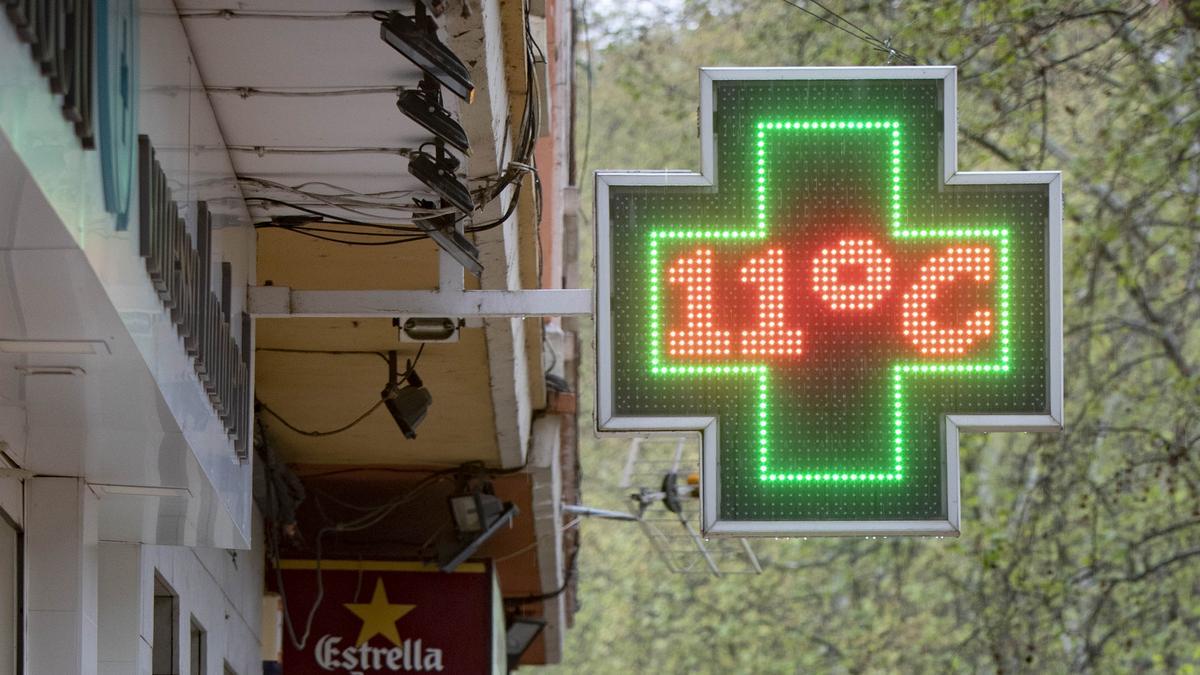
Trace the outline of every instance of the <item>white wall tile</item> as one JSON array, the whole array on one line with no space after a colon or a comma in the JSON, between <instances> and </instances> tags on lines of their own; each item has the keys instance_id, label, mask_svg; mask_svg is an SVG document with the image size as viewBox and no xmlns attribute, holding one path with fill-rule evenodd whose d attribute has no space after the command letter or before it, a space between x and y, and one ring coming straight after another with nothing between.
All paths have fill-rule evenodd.
<instances>
[{"instance_id":1,"label":"white wall tile","mask_svg":"<svg viewBox=\"0 0 1200 675\"><path fill-rule=\"evenodd\" d=\"M102 670L106 663L134 663L140 637L142 615L143 581L140 565L140 544L104 543L99 547L98 620L99 627L98 656ZM126 668L123 673L135 673L135 668Z\"/></svg>"},{"instance_id":2,"label":"white wall tile","mask_svg":"<svg viewBox=\"0 0 1200 675\"><path fill-rule=\"evenodd\" d=\"M82 592L84 515L82 509L82 482L73 478L36 478L26 481L26 509L27 517L25 539L27 601L27 607L31 610L81 611Z\"/></svg>"},{"instance_id":3,"label":"white wall tile","mask_svg":"<svg viewBox=\"0 0 1200 675\"><path fill-rule=\"evenodd\" d=\"M26 641L28 673L75 673L80 671L82 660L78 640L73 643L68 637L81 635L80 613L76 611L29 610L26 616L27 641Z\"/></svg>"}]
</instances>

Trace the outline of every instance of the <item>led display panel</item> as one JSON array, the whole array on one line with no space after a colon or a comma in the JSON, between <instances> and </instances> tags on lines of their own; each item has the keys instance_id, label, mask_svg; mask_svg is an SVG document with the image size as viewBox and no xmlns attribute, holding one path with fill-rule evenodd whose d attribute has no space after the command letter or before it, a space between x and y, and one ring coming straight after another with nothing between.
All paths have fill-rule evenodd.
<instances>
[{"instance_id":1,"label":"led display panel","mask_svg":"<svg viewBox=\"0 0 1200 675\"><path fill-rule=\"evenodd\" d=\"M958 434L962 430L1049 430L1061 427L1061 178L1057 172L967 173L956 170L955 71L948 67L713 69L701 70L701 172L598 172L596 176L598 427L601 431L652 432L700 431L702 440L701 511L705 533L739 535L956 535L959 530Z\"/></svg>"}]
</instances>

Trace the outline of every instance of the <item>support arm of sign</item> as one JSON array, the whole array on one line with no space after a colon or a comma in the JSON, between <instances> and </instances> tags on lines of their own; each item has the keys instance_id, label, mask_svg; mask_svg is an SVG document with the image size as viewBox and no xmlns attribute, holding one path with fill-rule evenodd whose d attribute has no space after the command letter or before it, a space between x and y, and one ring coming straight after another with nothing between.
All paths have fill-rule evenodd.
<instances>
[{"instance_id":1,"label":"support arm of sign","mask_svg":"<svg viewBox=\"0 0 1200 675\"><path fill-rule=\"evenodd\" d=\"M281 286L260 286L248 288L248 304L250 313L257 318L387 318L399 316L411 317L514 318L541 316L591 316L593 312L593 296L591 289L480 290L476 291L352 290L295 290Z\"/></svg>"}]
</instances>

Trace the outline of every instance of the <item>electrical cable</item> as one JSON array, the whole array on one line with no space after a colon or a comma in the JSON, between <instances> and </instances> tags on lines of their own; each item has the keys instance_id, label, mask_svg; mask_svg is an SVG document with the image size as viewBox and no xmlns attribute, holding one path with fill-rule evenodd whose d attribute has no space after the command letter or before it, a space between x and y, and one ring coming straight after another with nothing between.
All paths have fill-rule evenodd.
<instances>
[{"instance_id":1,"label":"electrical cable","mask_svg":"<svg viewBox=\"0 0 1200 675\"><path fill-rule=\"evenodd\" d=\"M315 354L330 355L347 355L351 354L356 355L373 355L383 359L385 363L389 363L387 356L383 352L375 351L330 350L318 350L289 348L255 347L255 351L283 353Z\"/></svg>"},{"instance_id":2,"label":"electrical cable","mask_svg":"<svg viewBox=\"0 0 1200 675\"><path fill-rule=\"evenodd\" d=\"M312 624L324 598L323 574L321 566L324 537L333 532L352 532L364 530L378 523L404 504L412 500L423 491L448 475L457 471L457 467L431 474L417 484L405 494L388 501L378 507L374 513L368 513L360 517L321 528L315 538L315 570L317 578L315 598L305 620L303 634L298 638L289 610L279 562L279 549L276 537L271 537L272 566L275 572L277 588L280 594L282 612L289 639L297 650L304 650L311 634Z\"/></svg>"},{"instance_id":3,"label":"electrical cable","mask_svg":"<svg viewBox=\"0 0 1200 675\"><path fill-rule=\"evenodd\" d=\"M286 427L296 433L309 437L322 437L334 435L345 432L358 424L384 404L385 399L380 398L377 402L350 422L334 429L323 431L313 431L301 429L297 427L282 417L266 404L258 401L261 410L269 414L280 422Z\"/></svg>"},{"instance_id":4,"label":"electrical cable","mask_svg":"<svg viewBox=\"0 0 1200 675\"><path fill-rule=\"evenodd\" d=\"M354 147L287 146L276 146L233 144L224 147L231 152L239 152L256 154L261 157L270 154L290 155L295 154L312 154L316 155L331 154L383 154L407 157L414 151L410 148L404 147L370 146ZM204 146L195 146L199 150L208 148Z\"/></svg>"},{"instance_id":5,"label":"electrical cable","mask_svg":"<svg viewBox=\"0 0 1200 675\"><path fill-rule=\"evenodd\" d=\"M257 229L270 229L299 230L304 233L313 232L318 232L332 234L340 234L358 237L397 237L398 235L388 232L358 232L320 227L319 226L327 223L335 225L340 224L354 225L350 223L339 223L335 221L318 221L312 224L284 225L273 223L260 223L255 225ZM411 235L413 236L403 238L410 240L415 240L428 238L424 236Z\"/></svg>"},{"instance_id":6,"label":"electrical cable","mask_svg":"<svg viewBox=\"0 0 1200 675\"><path fill-rule=\"evenodd\" d=\"M334 469L320 472L304 474L299 477L302 479L322 478L355 473L370 472L393 473L403 473L407 474L411 473L428 474L436 473L442 469L426 469L378 466L362 466L358 467L349 467L341 469ZM445 465L445 468L453 468L457 469L460 465L457 464L453 465Z\"/></svg>"},{"instance_id":7,"label":"electrical cable","mask_svg":"<svg viewBox=\"0 0 1200 675\"><path fill-rule=\"evenodd\" d=\"M375 192L359 192L343 186L323 181L314 180L292 185L288 185L260 177L240 174L236 177L239 182L246 182L255 184L262 188L275 189L318 199L351 199L352 201L363 200L363 204L378 204L367 200L382 199L387 200L402 199L414 194L425 194L419 190L390 190ZM441 215L458 212L453 209L426 209L404 204L399 205L385 204L395 209L432 215ZM311 185L323 186L340 192L318 192L304 189Z\"/></svg>"},{"instance_id":8,"label":"electrical cable","mask_svg":"<svg viewBox=\"0 0 1200 675\"><path fill-rule=\"evenodd\" d=\"M348 423L330 430L317 431L301 429L290 422L256 397L256 404L260 409L273 417L293 432L304 436L317 438L330 436L342 433L352 428L363 421L385 403L387 399L380 397L380 399L364 412ZM412 361L399 378L402 382L413 374L422 354L426 343L422 343ZM370 353L380 354L374 352L341 352L331 351L330 354L345 353L357 354Z\"/></svg>"},{"instance_id":9,"label":"electrical cable","mask_svg":"<svg viewBox=\"0 0 1200 675\"><path fill-rule=\"evenodd\" d=\"M583 176L587 169L589 159L592 121L593 100L592 96L593 86L593 65L592 44L590 38L590 30L587 15L587 0L581 0L580 9L580 22L583 28L583 33L586 55L586 86L585 129L583 147L583 155L577 169L574 184L579 185Z\"/></svg>"},{"instance_id":10,"label":"electrical cable","mask_svg":"<svg viewBox=\"0 0 1200 675\"><path fill-rule=\"evenodd\" d=\"M477 210L494 200L509 186L515 186L510 206L500 218L485 224L464 228L468 232L477 232L489 230L505 223L515 210L511 205L517 203L521 179L527 172L534 176L537 215L542 211L540 181L534 161L534 151L540 125L540 94L537 82L535 50L545 59L544 53L533 38L530 26L530 5L525 1L524 6L526 46L526 89L521 124L517 137L517 143L513 150L513 157L504 170L495 176L496 180L484 199L477 206Z\"/></svg>"},{"instance_id":11,"label":"electrical cable","mask_svg":"<svg viewBox=\"0 0 1200 675\"><path fill-rule=\"evenodd\" d=\"M307 228L300 226L278 226L269 223L256 226L262 228L278 227L279 229L319 240L353 246L387 246L425 240L428 237L421 235L414 235L389 241L378 242L347 240L315 234ZM347 232L347 236L360 236L359 234Z\"/></svg>"},{"instance_id":12,"label":"electrical cable","mask_svg":"<svg viewBox=\"0 0 1200 675\"><path fill-rule=\"evenodd\" d=\"M366 95L391 94L398 95L406 89L400 86L379 86L336 88L271 88L244 86L207 86L203 88L209 94L234 94L244 99L253 96L278 97L328 97Z\"/></svg>"},{"instance_id":13,"label":"electrical cable","mask_svg":"<svg viewBox=\"0 0 1200 675\"><path fill-rule=\"evenodd\" d=\"M526 68L526 92L514 158L491 186L484 189L485 195L475 209L481 209L497 197L510 185L515 186L509 205L500 217L490 221L465 227L464 232L473 233L484 232L503 225L516 211L520 196L521 178L526 174L532 174L535 199L535 219L540 222L543 205L543 188L533 157L540 120L540 94L536 74L536 62L546 62L545 54L533 38L529 18L529 4L525 2ZM339 237L379 236L350 231L300 224L263 223L255 226L278 228L319 240L348 245L385 246L427 239L427 235L422 228L368 222L354 218L341 218L322 210L311 208L305 205L270 197L252 196L247 199L291 208L326 220L323 225L344 224L380 228L408 235L387 241L361 241ZM400 210L410 215L435 217L451 211L444 209L420 209L416 207L385 204L356 202L349 205L330 202L329 196L255 177L239 176L239 180L253 182L263 187L287 191L317 200L331 208L341 209L365 217L373 216L358 209ZM413 151L407 148L320 148L245 146L228 146L231 151L276 154L386 153L407 156ZM232 93L251 93L241 88L227 88ZM331 89L328 95L337 95ZM356 93L362 89L350 89Z\"/></svg>"},{"instance_id":14,"label":"electrical cable","mask_svg":"<svg viewBox=\"0 0 1200 675\"><path fill-rule=\"evenodd\" d=\"M464 228L466 232L475 233L490 230L503 224L512 214L516 209L519 201L520 187L520 183L515 187L506 210L501 216L494 220L480 225L474 225Z\"/></svg>"},{"instance_id":15,"label":"electrical cable","mask_svg":"<svg viewBox=\"0 0 1200 675\"><path fill-rule=\"evenodd\" d=\"M555 598L565 592L572 585L576 571L576 560L580 549L576 548L573 552L565 570L564 581L560 587L554 591L542 594L511 597L507 597L503 598L503 602L507 605L518 605L544 601Z\"/></svg>"},{"instance_id":16,"label":"electrical cable","mask_svg":"<svg viewBox=\"0 0 1200 675\"><path fill-rule=\"evenodd\" d=\"M293 187L262 178L239 176L239 181L244 184L249 183L266 190L273 190L301 196L315 200L326 206L346 210L368 218L379 218L383 216L359 210L360 208L396 211L407 214L434 217L458 212L452 209L426 209L410 205L390 203L382 203L354 196L332 195ZM391 199L401 198L424 193L416 189L406 191L393 191L400 195ZM266 199L265 197L251 196L246 200L259 199ZM300 203L288 201L287 206Z\"/></svg>"},{"instance_id":17,"label":"electrical cable","mask_svg":"<svg viewBox=\"0 0 1200 675\"><path fill-rule=\"evenodd\" d=\"M213 10L178 10L178 17L186 19L208 19L212 18L227 19L272 19L317 21L359 19L373 18L374 12L370 10L358 10L339 12L290 12L275 10L271 11L239 10L225 8Z\"/></svg>"},{"instance_id":18,"label":"electrical cable","mask_svg":"<svg viewBox=\"0 0 1200 675\"><path fill-rule=\"evenodd\" d=\"M815 19L868 44L875 50L887 54L889 63L894 59L898 59L910 65L916 65L918 59L906 53L893 48L890 40L881 40L866 30L825 6L817 0L807 0L845 24L849 28L816 13L792 0L782 0L787 4Z\"/></svg>"},{"instance_id":19,"label":"electrical cable","mask_svg":"<svg viewBox=\"0 0 1200 675\"><path fill-rule=\"evenodd\" d=\"M388 196L394 196L408 194L416 191L410 190L392 190L376 192L372 193L368 192L359 192L339 185L324 181L313 180L301 183L294 186L288 186L289 189L302 190L305 186L316 185L322 186L337 190L342 190L343 192L339 194L330 194L326 193L326 196L337 197L341 197L352 196L386 198ZM239 180L261 181L266 179L247 176L238 175ZM450 209L442 209L442 211L450 212Z\"/></svg>"},{"instance_id":20,"label":"electrical cable","mask_svg":"<svg viewBox=\"0 0 1200 675\"><path fill-rule=\"evenodd\" d=\"M385 229L414 234L422 234L423 230L419 228L400 225L381 223L374 223L348 218L339 217L320 210L310 208L288 201L267 197L247 197L245 201L254 201L265 202L291 208L317 217L359 226Z\"/></svg>"}]
</instances>

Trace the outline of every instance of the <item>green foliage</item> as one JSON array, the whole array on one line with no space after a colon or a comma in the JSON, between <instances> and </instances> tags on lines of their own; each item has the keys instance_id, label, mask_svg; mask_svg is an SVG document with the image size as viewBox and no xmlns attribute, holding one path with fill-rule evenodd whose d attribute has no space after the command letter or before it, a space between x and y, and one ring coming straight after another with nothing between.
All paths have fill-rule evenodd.
<instances>
[{"instance_id":1,"label":"green foliage","mask_svg":"<svg viewBox=\"0 0 1200 675\"><path fill-rule=\"evenodd\" d=\"M755 542L767 568L763 575L716 578L672 576L630 523L586 521L579 573L581 607L557 672L778 673L813 672L1195 672L1200 666L1200 329L1200 14L1195 2L926 2L837 5L847 18L926 63L958 64L961 169L1061 169L1065 185L1066 434L967 436L962 447L964 536L956 540L816 540ZM589 26L579 25L578 135L587 173L596 168L697 169L697 67L721 65L884 65L886 55L782 2L689 0L657 15L587 15ZM583 494L590 506L627 508L627 496L616 487L628 441L590 435L591 379L584 384ZM584 178L584 204L590 204L590 178ZM824 16L815 4L796 2Z\"/></svg>"}]
</instances>

